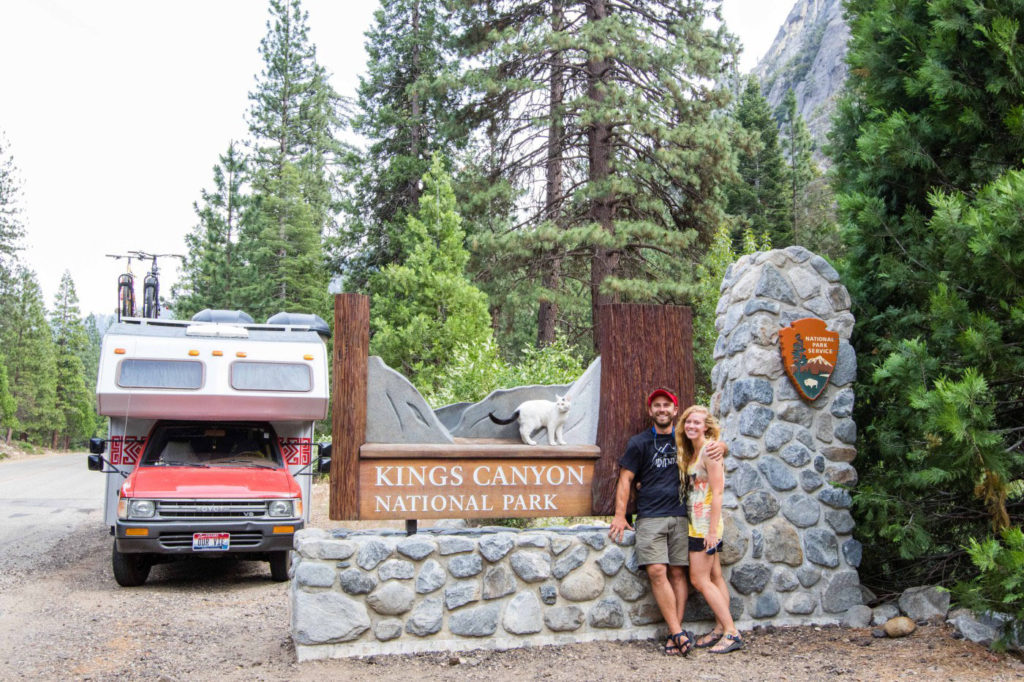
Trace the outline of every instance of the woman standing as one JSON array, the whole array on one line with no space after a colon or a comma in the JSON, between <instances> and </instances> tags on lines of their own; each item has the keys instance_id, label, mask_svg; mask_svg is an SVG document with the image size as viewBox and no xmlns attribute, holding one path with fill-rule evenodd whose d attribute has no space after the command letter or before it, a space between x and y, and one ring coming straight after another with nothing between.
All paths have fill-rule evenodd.
<instances>
[{"instance_id":1,"label":"woman standing","mask_svg":"<svg viewBox=\"0 0 1024 682\"><path fill-rule=\"evenodd\" d=\"M725 476L723 463L705 456L705 447L711 442L718 440L720 433L717 422L704 406L692 406L683 412L676 429L677 457L681 481L686 481L687 501L689 516L689 567L691 584L701 592L716 618L715 629L699 638L695 646L699 648L708 648L713 653L726 653L743 648L743 642L730 614L728 589L723 577L719 555L723 530L722 503Z\"/></svg>"}]
</instances>

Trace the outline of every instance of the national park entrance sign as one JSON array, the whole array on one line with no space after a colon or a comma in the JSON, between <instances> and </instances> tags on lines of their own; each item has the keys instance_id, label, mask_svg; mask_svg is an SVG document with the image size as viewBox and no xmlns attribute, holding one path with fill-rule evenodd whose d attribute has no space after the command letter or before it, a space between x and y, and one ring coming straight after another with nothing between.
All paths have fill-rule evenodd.
<instances>
[{"instance_id":1,"label":"national park entrance sign","mask_svg":"<svg viewBox=\"0 0 1024 682\"><path fill-rule=\"evenodd\" d=\"M529 446L518 441L489 438L454 438L445 443L367 442L368 421L384 417L368 409L369 298L354 294L340 294L335 297L335 333L330 517L335 520L377 519L502 518L607 515L613 513L617 461L630 437L648 425L643 401L652 386L669 386L688 405L694 391L690 308L675 306L611 305L601 307L599 402L595 443ZM396 408L390 396L377 404Z\"/></svg>"}]
</instances>

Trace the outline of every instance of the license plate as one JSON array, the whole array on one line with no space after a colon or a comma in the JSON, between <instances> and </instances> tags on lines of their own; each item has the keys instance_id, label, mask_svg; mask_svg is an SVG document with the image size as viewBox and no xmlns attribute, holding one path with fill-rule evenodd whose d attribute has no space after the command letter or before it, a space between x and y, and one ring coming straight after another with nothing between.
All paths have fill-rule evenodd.
<instances>
[{"instance_id":1,"label":"license plate","mask_svg":"<svg viewBox=\"0 0 1024 682\"><path fill-rule=\"evenodd\" d=\"M222 533L193 533L193 551L224 551L229 549L230 537L229 533L226 532Z\"/></svg>"}]
</instances>

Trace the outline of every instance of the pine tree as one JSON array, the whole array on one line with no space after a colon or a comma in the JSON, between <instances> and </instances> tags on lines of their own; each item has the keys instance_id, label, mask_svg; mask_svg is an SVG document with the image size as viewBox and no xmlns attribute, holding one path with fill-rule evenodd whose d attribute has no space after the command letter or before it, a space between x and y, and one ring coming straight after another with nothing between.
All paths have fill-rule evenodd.
<instances>
[{"instance_id":1,"label":"pine tree","mask_svg":"<svg viewBox=\"0 0 1024 682\"><path fill-rule=\"evenodd\" d=\"M873 544L860 574L893 581L887 588L951 580L971 568L963 549L965 539L1023 519L1022 501L1008 496L1012 481L1024 476L1020 432L1024 427L1024 369L1018 347L1022 332L1020 253L1024 246L1024 229L1019 216L1024 194L1020 173L1024 151L1021 93L1024 89L1024 48L1020 32L1021 2L1014 0L977 3L970 0L907 0L894 7L863 0L846 3L851 29L848 90L832 128L832 153L836 163L837 192L848 254L845 275L858 321L853 341L864 380L858 388L858 468L862 479L855 502L860 536Z\"/></svg>"},{"instance_id":2,"label":"pine tree","mask_svg":"<svg viewBox=\"0 0 1024 682\"><path fill-rule=\"evenodd\" d=\"M202 201L193 205L199 221L190 234L185 237L188 253L183 264L181 280L174 287L174 313L180 319L188 319L201 309L240 309L239 287L245 278L244 265L237 256L237 242L245 206L245 199L242 189L247 170L245 159L235 144L231 141L225 154L219 156L219 163L213 168L214 186L212 191L202 190Z\"/></svg>"},{"instance_id":3,"label":"pine tree","mask_svg":"<svg viewBox=\"0 0 1024 682\"><path fill-rule=\"evenodd\" d=\"M10 153L9 142L0 130L0 276L10 276L14 258L21 245L21 240L24 235L24 227L21 216L22 207L20 203L21 185L18 170Z\"/></svg>"},{"instance_id":4,"label":"pine tree","mask_svg":"<svg viewBox=\"0 0 1024 682\"><path fill-rule=\"evenodd\" d=\"M558 277L547 285L586 281L589 323L597 325L596 306L614 300L683 301L693 293L692 267L723 217L723 183L734 178L733 124L720 116L729 99L728 90L710 85L733 66L735 43L723 28L706 27L717 3L660 1L639 5L592 0L550 4L474 3L462 19L474 59L484 65L466 78L475 99L472 110L499 152L497 167L511 170L506 179L521 194L512 230L484 244L490 254L489 268L518 266L518 277L536 281L557 264Z\"/></svg>"},{"instance_id":5,"label":"pine tree","mask_svg":"<svg viewBox=\"0 0 1024 682\"><path fill-rule=\"evenodd\" d=\"M802 233L797 219L801 214L801 201L805 190L814 178L820 174L813 160L813 142L806 124L798 110L796 97L793 90L788 90L777 112L781 127L784 153L788 163L788 168L785 195L789 204L791 224L786 232L773 236L773 243L780 248L791 245L809 243L806 235Z\"/></svg>"},{"instance_id":6,"label":"pine tree","mask_svg":"<svg viewBox=\"0 0 1024 682\"><path fill-rule=\"evenodd\" d=\"M83 322L86 343L80 354L85 380L86 387L92 391L96 386L98 377L98 369L102 340L102 334L100 330L100 324L95 314L89 314Z\"/></svg>"},{"instance_id":7,"label":"pine tree","mask_svg":"<svg viewBox=\"0 0 1024 682\"><path fill-rule=\"evenodd\" d=\"M333 224L335 212L332 170L335 158L342 150L335 137L338 126L338 97L328 83L324 68L317 63L315 47L308 40L307 13L302 10L299 0L271 0L267 34L261 42L260 52L265 63L254 92L250 93L249 125L254 147L250 162L252 198L240 240L248 277L239 289L246 308L257 319L284 310L316 313L326 317L328 274L322 239Z\"/></svg>"},{"instance_id":8,"label":"pine tree","mask_svg":"<svg viewBox=\"0 0 1024 682\"><path fill-rule=\"evenodd\" d=\"M21 246L24 228L21 218L20 192L21 188L20 179L5 136L0 130L0 319L6 321L0 327L0 340L7 341L10 331L7 327L10 323L16 304L17 281L15 271L15 257ZM11 364L4 353L0 352L0 421L3 435L8 442L13 431L17 426L16 412L17 402L11 390L9 377Z\"/></svg>"},{"instance_id":9,"label":"pine tree","mask_svg":"<svg viewBox=\"0 0 1024 682\"><path fill-rule=\"evenodd\" d=\"M749 76L733 115L741 127L751 135L751 147L738 150L738 169L740 180L729 185L727 192L729 213L739 219L732 236L735 244L739 244L745 231L749 229L757 235L767 236L773 244L789 245L792 237L791 201L787 200L787 167L780 148L778 127L767 101L762 94L757 77Z\"/></svg>"},{"instance_id":10,"label":"pine tree","mask_svg":"<svg viewBox=\"0 0 1024 682\"><path fill-rule=\"evenodd\" d=\"M14 422L8 425L6 438L9 443L16 433L22 438L38 443L49 442L52 426L60 417L55 408L56 368L53 339L47 320L41 291L32 272L20 267L16 270L13 285L10 291L4 326L0 326L0 335L7 357L8 380L11 394L17 405Z\"/></svg>"},{"instance_id":11,"label":"pine tree","mask_svg":"<svg viewBox=\"0 0 1024 682\"><path fill-rule=\"evenodd\" d=\"M17 403L10 390L10 383L8 379L6 363L6 359L3 353L0 353L0 433L2 433L5 440L9 442L9 434L17 427L16 417Z\"/></svg>"},{"instance_id":12,"label":"pine tree","mask_svg":"<svg viewBox=\"0 0 1024 682\"><path fill-rule=\"evenodd\" d=\"M469 257L463 243L464 237L449 176L439 155L434 154L430 171L424 176L418 212L407 217L407 230L401 237L403 262L386 266L371 278L371 353L380 355L388 365L403 373L426 395L437 390L436 378L446 364L452 362L455 348L459 343L471 346L487 343L491 334L486 295L470 283L464 269Z\"/></svg>"},{"instance_id":13,"label":"pine tree","mask_svg":"<svg viewBox=\"0 0 1024 682\"><path fill-rule=\"evenodd\" d=\"M75 288L69 272L64 271L56 297L50 323L54 343L56 372L55 377L55 399L54 408L57 418L52 425L51 447L68 449L72 440L77 440L92 434L95 424L92 393L86 384L86 373L82 360L88 341L80 316Z\"/></svg>"},{"instance_id":14,"label":"pine tree","mask_svg":"<svg viewBox=\"0 0 1024 682\"><path fill-rule=\"evenodd\" d=\"M352 121L353 130L368 140L366 152L349 154L348 165L352 188L346 209L347 221L339 245L346 275L346 290L365 290L370 275L385 266L400 260L402 249L400 242L406 226L406 217L418 210L421 177L429 170L432 151L448 157L453 153L454 115L458 105L455 92L444 84L454 66L451 50L450 19L441 0L397 0L383 4L375 13L374 24L366 34L367 65L358 90L357 114Z\"/></svg>"}]
</instances>

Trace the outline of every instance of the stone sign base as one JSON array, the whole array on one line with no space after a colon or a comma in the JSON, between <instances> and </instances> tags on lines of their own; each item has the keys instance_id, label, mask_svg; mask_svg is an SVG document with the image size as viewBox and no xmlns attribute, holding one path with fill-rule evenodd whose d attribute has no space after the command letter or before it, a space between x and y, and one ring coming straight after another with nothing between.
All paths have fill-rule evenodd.
<instances>
[{"instance_id":1,"label":"stone sign base","mask_svg":"<svg viewBox=\"0 0 1024 682\"><path fill-rule=\"evenodd\" d=\"M606 527L582 527L516 531L498 526L473 529L428 529L410 537L398 531L358 531L307 529L296 534L296 556L291 587L291 630L299 660L438 651L495 650L577 642L664 638L666 631L644 571L637 566L633 532L627 532L622 545L610 542ZM741 589L733 593L732 610L740 628L747 629L759 621L776 625L838 623L840 615L803 592L800 608L763 609L765 598L778 604L774 587L762 584L758 594L746 589L748 581L737 574ZM701 631L711 628L712 615L701 597L692 590L686 613L686 629Z\"/></svg>"}]
</instances>

